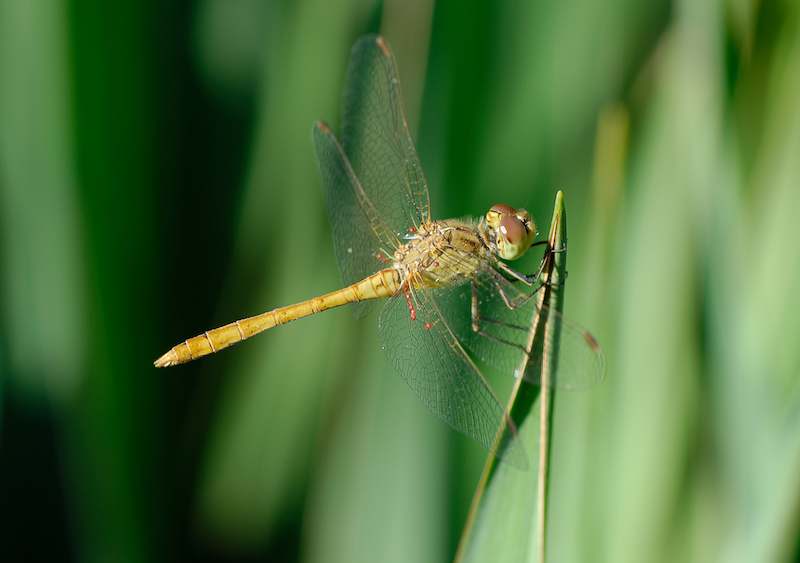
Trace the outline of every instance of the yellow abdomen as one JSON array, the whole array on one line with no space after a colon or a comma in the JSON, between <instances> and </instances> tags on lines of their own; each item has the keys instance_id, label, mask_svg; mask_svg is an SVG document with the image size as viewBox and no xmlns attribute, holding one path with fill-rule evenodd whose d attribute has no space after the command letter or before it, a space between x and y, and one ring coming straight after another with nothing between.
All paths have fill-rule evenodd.
<instances>
[{"instance_id":1,"label":"yellow abdomen","mask_svg":"<svg viewBox=\"0 0 800 563\"><path fill-rule=\"evenodd\" d=\"M399 272L391 267L380 271L350 286L292 305L280 308L249 318L238 320L189 339L175 346L153 363L157 367L167 367L187 362L221 350L275 326L346 304L365 300L389 297L399 291L401 283Z\"/></svg>"}]
</instances>

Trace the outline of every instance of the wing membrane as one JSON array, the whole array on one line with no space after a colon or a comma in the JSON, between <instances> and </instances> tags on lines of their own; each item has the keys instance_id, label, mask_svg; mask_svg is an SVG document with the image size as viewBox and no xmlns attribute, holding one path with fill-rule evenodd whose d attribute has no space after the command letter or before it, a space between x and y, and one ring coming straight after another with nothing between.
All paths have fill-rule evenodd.
<instances>
[{"instance_id":1,"label":"wing membrane","mask_svg":"<svg viewBox=\"0 0 800 563\"><path fill-rule=\"evenodd\" d=\"M354 171L365 191L375 204L380 215L394 234L404 233L408 228L430 219L428 186L410 134L402 102L398 75L394 58L384 40L378 36L367 36L360 39L353 48L347 75L342 124L342 144Z\"/></svg>"},{"instance_id":2,"label":"wing membrane","mask_svg":"<svg viewBox=\"0 0 800 563\"><path fill-rule=\"evenodd\" d=\"M499 457L519 467L526 467L527 459L522 446L517 439L514 426L478 368L461 346L447 319L440 313L435 290L418 292L414 297L416 320L412 320L407 303L402 295L395 296L386 303L379 317L379 330L386 354L396 370L429 409L455 429L471 437ZM501 440L496 441L497 432L502 428Z\"/></svg>"},{"instance_id":3,"label":"wing membrane","mask_svg":"<svg viewBox=\"0 0 800 563\"><path fill-rule=\"evenodd\" d=\"M455 289L448 309L461 316L460 322L452 324L460 328L457 335L467 351L483 366L501 374L513 374L519 378L518 371L524 357L529 356L523 376L527 382L536 385L541 383L541 367L543 358L555 359L556 367L553 385L563 389L581 389L600 383L605 375L605 358L595 339L588 331L559 313L539 304L541 294L532 290L520 282L511 282L488 266L473 282L475 289L468 285ZM547 333L547 339L560 330L557 358L550 357L556 348L551 340L528 351L529 332L537 315L542 320L549 319L550 326L556 329ZM477 302L480 318L480 332L472 331L471 314L473 291L477 294ZM536 330L544 331L544 322L539 322Z\"/></svg>"},{"instance_id":4,"label":"wing membrane","mask_svg":"<svg viewBox=\"0 0 800 563\"><path fill-rule=\"evenodd\" d=\"M334 134L324 123L317 123L314 128L313 135L322 180L325 190L336 258L345 284L351 284L372 274L385 265L378 257L390 255L399 244L396 237L392 235L380 218L374 205L363 189ZM368 308L368 302L355 305L357 314L363 314Z\"/></svg>"}]
</instances>

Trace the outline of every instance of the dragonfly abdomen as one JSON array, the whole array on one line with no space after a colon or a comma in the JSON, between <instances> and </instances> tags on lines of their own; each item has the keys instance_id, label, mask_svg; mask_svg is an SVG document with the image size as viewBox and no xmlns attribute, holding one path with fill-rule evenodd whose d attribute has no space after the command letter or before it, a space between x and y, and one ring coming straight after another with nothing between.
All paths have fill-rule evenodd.
<instances>
[{"instance_id":1,"label":"dragonfly abdomen","mask_svg":"<svg viewBox=\"0 0 800 563\"><path fill-rule=\"evenodd\" d=\"M399 291L401 284L401 275L395 268L389 268L380 271L362 280L344 288L298 303L269 311L253 317L239 320L203 333L175 346L153 363L157 367L167 367L188 362L203 356L214 353L271 328L280 325L333 308L350 303L392 296Z\"/></svg>"}]
</instances>

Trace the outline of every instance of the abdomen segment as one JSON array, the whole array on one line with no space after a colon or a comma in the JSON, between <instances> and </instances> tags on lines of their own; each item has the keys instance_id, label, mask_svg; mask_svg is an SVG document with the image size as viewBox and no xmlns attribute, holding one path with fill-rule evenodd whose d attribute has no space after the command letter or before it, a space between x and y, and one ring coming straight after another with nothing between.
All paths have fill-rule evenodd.
<instances>
[{"instance_id":1,"label":"abdomen segment","mask_svg":"<svg viewBox=\"0 0 800 563\"><path fill-rule=\"evenodd\" d=\"M391 267L380 271L350 286L295 304L283 307L251 317L233 322L189 339L175 346L153 363L157 367L167 367L187 362L221 350L275 326L349 303L392 296L399 290L401 283L399 272Z\"/></svg>"}]
</instances>

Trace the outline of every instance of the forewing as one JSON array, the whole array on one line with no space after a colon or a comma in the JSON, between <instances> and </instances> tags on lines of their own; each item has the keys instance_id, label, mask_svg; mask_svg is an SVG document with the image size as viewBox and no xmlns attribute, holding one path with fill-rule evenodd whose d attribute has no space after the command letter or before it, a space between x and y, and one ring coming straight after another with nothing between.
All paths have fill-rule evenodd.
<instances>
[{"instance_id":1,"label":"forewing","mask_svg":"<svg viewBox=\"0 0 800 563\"><path fill-rule=\"evenodd\" d=\"M347 159L341 146L328 126L320 122L314 125L313 135L322 181L325 191L336 258L345 284L352 284L386 266L380 257L387 261L399 243L379 218L374 204L366 194ZM368 302L356 305L356 313L364 313Z\"/></svg>"},{"instance_id":2,"label":"forewing","mask_svg":"<svg viewBox=\"0 0 800 563\"><path fill-rule=\"evenodd\" d=\"M418 291L413 298L416 319L412 319L408 305L403 295L394 296L385 305L378 319L381 341L390 363L429 409L455 429L471 437L492 453L518 467L527 466L527 458L516 436L515 428L477 366L465 352L453 332L447 319L442 316L436 297L436 291ZM495 441L500 430L501 438Z\"/></svg>"},{"instance_id":3,"label":"forewing","mask_svg":"<svg viewBox=\"0 0 800 563\"><path fill-rule=\"evenodd\" d=\"M352 51L347 77L343 111L342 144L355 174L369 198L373 201L381 218L389 229L397 235L430 219L428 186L410 134L402 102L398 75L394 58L383 38L376 36L366 36L357 41Z\"/></svg>"}]
</instances>

